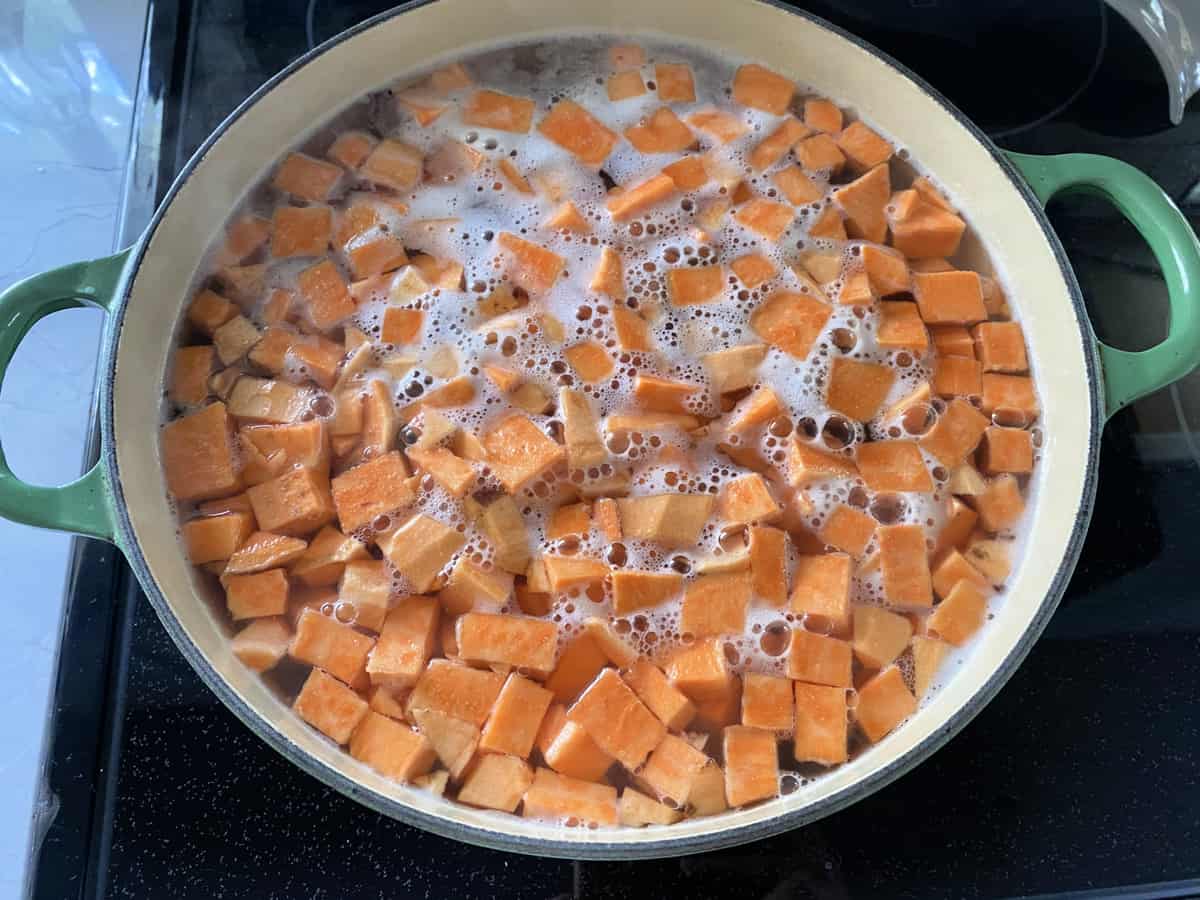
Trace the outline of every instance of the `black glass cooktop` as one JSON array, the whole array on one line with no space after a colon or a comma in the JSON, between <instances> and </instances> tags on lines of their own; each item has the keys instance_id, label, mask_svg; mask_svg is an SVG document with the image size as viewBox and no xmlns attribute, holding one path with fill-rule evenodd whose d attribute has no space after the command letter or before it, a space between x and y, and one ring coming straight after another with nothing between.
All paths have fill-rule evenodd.
<instances>
[{"instance_id":1,"label":"black glass cooktop","mask_svg":"<svg viewBox=\"0 0 1200 900\"><path fill-rule=\"evenodd\" d=\"M1134 898L1200 896L1200 601L1195 588L1200 528L1200 440L1188 423L1200 420L1200 378L1193 377L1118 414L1105 431L1095 515L1076 575L1049 628L1001 694L951 743L901 780L841 813L776 838L721 852L654 862L579 863L522 857L465 846L398 824L347 800L285 762L219 704L173 646L115 550L98 542L79 541L68 600L29 887L35 898L317 898L500 897L993 898L1038 895ZM1164 80L1149 51L1129 25L1100 3L1003 0L823 0L801 5L869 39L931 81L1008 148L1036 152L1095 151L1121 157L1150 172L1190 213L1200 169L1200 107L1193 103L1182 126L1169 127ZM124 226L128 240L137 234L171 179L207 134L254 88L316 43L388 6L371 0L154 0L150 12ZM1149 346L1165 333L1164 289L1149 252L1129 227L1102 204L1068 201L1051 210L1104 339L1131 350Z\"/></svg>"}]
</instances>

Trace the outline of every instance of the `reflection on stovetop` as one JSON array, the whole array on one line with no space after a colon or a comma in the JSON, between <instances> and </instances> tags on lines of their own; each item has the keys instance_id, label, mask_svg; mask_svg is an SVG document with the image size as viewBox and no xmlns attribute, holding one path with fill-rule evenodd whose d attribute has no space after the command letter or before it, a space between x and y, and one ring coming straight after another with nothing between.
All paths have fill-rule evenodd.
<instances>
[{"instance_id":1,"label":"reflection on stovetop","mask_svg":"<svg viewBox=\"0 0 1200 900\"><path fill-rule=\"evenodd\" d=\"M1194 550L1200 517L1200 462L1188 422L1200 422L1200 375L1120 412L1105 430L1095 514L1075 576L1045 635L997 698L945 748L889 788L822 822L772 839L704 856L644 863L574 863L519 857L473 848L401 825L347 800L281 759L221 705L180 656L126 570L112 576L111 551L89 550L81 557L81 590L72 595L59 694L51 787L73 819L55 822L42 857L35 896L222 898L569 897L1003 897L1170 881L1200 876L1200 704L1200 604L1196 603ZM1131 28L1097 1L976 3L967 0L816 0L804 6L873 41L939 87L1010 149L1034 152L1096 151L1122 157L1149 172L1186 207L1200 172L1200 109L1194 105L1182 126L1167 131L1167 101L1157 64ZM312 45L390 5L380 0L212 0L156 2L156 22L172 22L180 49L150 77L163 80L164 112L160 182L165 185L212 129L252 90ZM1152 345L1166 331L1163 283L1142 240L1104 204L1071 199L1051 211L1103 339L1129 349ZM91 594L102 577L114 577L112 622L98 620ZM94 778L80 779L76 760L95 756ZM111 656L106 666L84 666L103 646Z\"/></svg>"}]
</instances>

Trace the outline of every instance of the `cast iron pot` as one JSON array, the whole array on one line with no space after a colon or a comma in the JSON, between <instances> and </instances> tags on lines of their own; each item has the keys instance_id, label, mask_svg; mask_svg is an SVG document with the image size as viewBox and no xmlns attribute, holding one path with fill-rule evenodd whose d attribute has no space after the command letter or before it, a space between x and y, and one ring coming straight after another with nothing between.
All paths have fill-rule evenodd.
<instances>
[{"instance_id":1,"label":"cast iron pot","mask_svg":"<svg viewBox=\"0 0 1200 900\"><path fill-rule=\"evenodd\" d=\"M1153 181L1123 163L1097 156L1030 157L1004 154L932 89L881 53L819 20L758 0L606 0L605 4L532 0L479 4L464 0L413 3L371 20L325 43L265 84L230 116L189 161L139 242L113 257L72 265L28 279L0 294L0 376L25 332L43 315L84 303L107 311L99 389L102 447L99 462L78 481L59 487L32 487L15 478L0 454L0 514L12 520L113 541L125 554L165 627L189 662L230 709L285 757L339 791L389 816L450 837L501 849L551 856L628 859L690 853L750 841L813 821L875 791L923 760L966 724L1007 680L1051 617L1077 559L1092 508L1101 428L1113 411L1191 371L1200 348L1200 247L1181 214ZM1024 329L1042 403L1043 459L1032 486L1027 552L1015 570L1001 609L980 635L968 662L905 725L852 761L791 794L756 806L662 828L561 829L536 821L467 808L382 777L308 727L230 652L228 626L211 612L182 550L162 474L158 438L168 357L201 255L243 194L271 168L282 152L336 110L402 75L499 43L600 30L629 41L644 33L681 38L759 62L849 106L936 174L984 242L966 241L965 262L1000 269ZM1149 350L1132 354L1099 343L1092 332L1075 279L1041 206L1065 190L1094 192L1110 200L1141 231L1159 259L1169 288L1171 319L1167 340Z\"/></svg>"}]
</instances>

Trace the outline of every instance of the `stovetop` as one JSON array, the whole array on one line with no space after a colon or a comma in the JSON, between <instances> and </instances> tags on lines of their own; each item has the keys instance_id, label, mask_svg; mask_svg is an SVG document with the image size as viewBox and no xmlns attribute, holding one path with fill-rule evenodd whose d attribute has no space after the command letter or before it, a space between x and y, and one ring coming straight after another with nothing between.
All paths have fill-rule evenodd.
<instances>
[{"instance_id":1,"label":"stovetop","mask_svg":"<svg viewBox=\"0 0 1200 900\"><path fill-rule=\"evenodd\" d=\"M185 663L113 547L80 540L68 599L29 887L35 898L245 898L550 897L993 898L1050 894L1095 897L1200 896L1200 615L1194 563L1200 544L1200 442L1187 423L1200 420L1200 378L1193 377L1118 414L1105 430L1096 510L1075 578L1045 634L999 696L945 748L900 780L839 814L775 838L721 852L654 862L572 863L482 850L420 832L352 803L284 761L222 706ZM1200 106L1192 104L1182 126L1169 128L1166 89L1151 53L1125 21L1098 2L820 0L797 4L860 34L923 75L1007 148L1032 152L1093 151L1118 156L1148 171L1188 212L1200 172ZM123 230L132 241L193 150L248 93L308 48L389 5L375 0L155 0L150 12ZM1067 199L1050 210L1103 338L1130 350L1150 346L1165 334L1165 292L1150 253L1130 228L1103 204Z\"/></svg>"}]
</instances>

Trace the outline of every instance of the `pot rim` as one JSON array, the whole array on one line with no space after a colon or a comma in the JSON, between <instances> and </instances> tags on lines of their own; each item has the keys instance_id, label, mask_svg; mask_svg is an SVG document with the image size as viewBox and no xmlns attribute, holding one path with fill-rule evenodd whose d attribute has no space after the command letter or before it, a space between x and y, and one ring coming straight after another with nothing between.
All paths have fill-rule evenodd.
<instances>
[{"instance_id":1,"label":"pot rim","mask_svg":"<svg viewBox=\"0 0 1200 900\"><path fill-rule=\"evenodd\" d=\"M455 822L423 811L369 789L296 745L229 685L185 631L151 573L130 519L117 462L113 387L120 336L130 290L151 239L170 206L199 163L233 123L299 70L344 42L383 23L438 0L410 0L347 29L306 52L257 88L223 120L183 166L129 255L118 303L111 309L106 333L100 403L104 473L115 500L117 541L168 634L202 680L240 720L290 762L346 796L390 818L450 838L493 849L566 859L644 859L686 855L755 841L814 822L861 799L894 781L931 755L973 719L1015 671L1045 627L1063 595L1080 554L1092 512L1096 488L1100 438L1104 420L1099 356L1078 283L1062 246L1036 196L1003 152L967 117L917 74L864 40L814 14L785 5L781 0L754 0L804 19L879 59L930 97L991 155L1036 219L1057 261L1067 287L1083 350L1089 389L1089 427L1083 488L1078 513L1051 585L1011 651L962 706L918 744L852 784L810 804L754 822L687 837L665 837L629 842L604 843L527 837Z\"/></svg>"}]
</instances>

